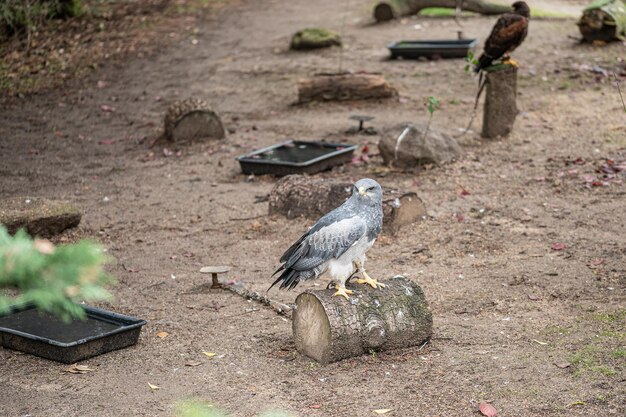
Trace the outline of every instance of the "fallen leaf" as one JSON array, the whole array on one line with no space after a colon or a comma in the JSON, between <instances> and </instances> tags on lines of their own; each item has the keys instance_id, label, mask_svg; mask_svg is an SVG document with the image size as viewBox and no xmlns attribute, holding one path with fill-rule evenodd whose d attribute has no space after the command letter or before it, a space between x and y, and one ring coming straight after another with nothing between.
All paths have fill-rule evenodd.
<instances>
[{"instance_id":1,"label":"fallen leaf","mask_svg":"<svg viewBox=\"0 0 626 417\"><path fill-rule=\"evenodd\" d=\"M564 369L569 367L572 365L568 362L558 362L554 365L561 369Z\"/></svg>"},{"instance_id":2,"label":"fallen leaf","mask_svg":"<svg viewBox=\"0 0 626 417\"><path fill-rule=\"evenodd\" d=\"M74 364L66 368L65 372L67 372L75 374L84 374L88 372L92 372L96 370L86 365L80 365Z\"/></svg>"},{"instance_id":3,"label":"fallen leaf","mask_svg":"<svg viewBox=\"0 0 626 417\"><path fill-rule=\"evenodd\" d=\"M543 342L536 339L532 339L532 341L538 344L543 345L548 345L548 342Z\"/></svg>"},{"instance_id":4,"label":"fallen leaf","mask_svg":"<svg viewBox=\"0 0 626 417\"><path fill-rule=\"evenodd\" d=\"M203 354L210 358L211 358L217 355L217 354L212 352L202 351Z\"/></svg>"},{"instance_id":5,"label":"fallen leaf","mask_svg":"<svg viewBox=\"0 0 626 417\"><path fill-rule=\"evenodd\" d=\"M200 361L196 361L190 360L185 363L185 366L194 367L201 365L203 363Z\"/></svg>"},{"instance_id":6,"label":"fallen leaf","mask_svg":"<svg viewBox=\"0 0 626 417\"><path fill-rule=\"evenodd\" d=\"M105 104L101 106L101 110L107 113L114 112L115 112L115 108L111 106L109 106Z\"/></svg>"},{"instance_id":7,"label":"fallen leaf","mask_svg":"<svg viewBox=\"0 0 626 417\"><path fill-rule=\"evenodd\" d=\"M479 406L479 409L482 414L488 417L492 417L497 416L497 410L490 404L485 402L481 402Z\"/></svg>"},{"instance_id":8,"label":"fallen leaf","mask_svg":"<svg viewBox=\"0 0 626 417\"><path fill-rule=\"evenodd\" d=\"M554 243L553 245L552 243L551 249L555 251L560 251L566 249L567 247L565 244L561 243Z\"/></svg>"},{"instance_id":9,"label":"fallen leaf","mask_svg":"<svg viewBox=\"0 0 626 417\"><path fill-rule=\"evenodd\" d=\"M463 214L457 213L455 215L458 222L463 222L465 218L464 218Z\"/></svg>"},{"instance_id":10,"label":"fallen leaf","mask_svg":"<svg viewBox=\"0 0 626 417\"><path fill-rule=\"evenodd\" d=\"M312 404L314 405L310 405L309 408L316 409L320 409L321 407L321 405L317 404Z\"/></svg>"},{"instance_id":11,"label":"fallen leaf","mask_svg":"<svg viewBox=\"0 0 626 417\"><path fill-rule=\"evenodd\" d=\"M102 140L98 141L98 144L103 145L110 145L115 143L115 140L111 139L105 139L107 140Z\"/></svg>"},{"instance_id":12,"label":"fallen leaf","mask_svg":"<svg viewBox=\"0 0 626 417\"><path fill-rule=\"evenodd\" d=\"M530 295L529 293L528 298L533 301L537 301L542 300L542 298L538 296L531 294Z\"/></svg>"},{"instance_id":13,"label":"fallen leaf","mask_svg":"<svg viewBox=\"0 0 626 417\"><path fill-rule=\"evenodd\" d=\"M385 414L393 410L391 409L377 409L372 411L374 411L374 413L379 414Z\"/></svg>"},{"instance_id":14,"label":"fallen leaf","mask_svg":"<svg viewBox=\"0 0 626 417\"><path fill-rule=\"evenodd\" d=\"M148 383L148 385L150 388L150 389L154 391L155 390L161 389L159 388L161 387L151 384L152 383Z\"/></svg>"},{"instance_id":15,"label":"fallen leaf","mask_svg":"<svg viewBox=\"0 0 626 417\"><path fill-rule=\"evenodd\" d=\"M162 339L168 336L170 334L164 331L162 331L157 333L156 332L156 336Z\"/></svg>"},{"instance_id":16,"label":"fallen leaf","mask_svg":"<svg viewBox=\"0 0 626 417\"><path fill-rule=\"evenodd\" d=\"M42 254L46 255L50 255L54 253L55 249L54 244L48 240L44 239L35 239L34 244L33 244L35 249Z\"/></svg>"}]
</instances>

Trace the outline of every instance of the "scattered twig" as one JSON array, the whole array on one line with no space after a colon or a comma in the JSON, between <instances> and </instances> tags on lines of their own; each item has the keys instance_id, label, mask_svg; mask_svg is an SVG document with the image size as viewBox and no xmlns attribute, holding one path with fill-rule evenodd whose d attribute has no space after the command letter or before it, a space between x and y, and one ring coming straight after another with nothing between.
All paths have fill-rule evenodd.
<instances>
[{"instance_id":1,"label":"scattered twig","mask_svg":"<svg viewBox=\"0 0 626 417\"><path fill-rule=\"evenodd\" d=\"M248 217L236 218L229 218L229 221L239 221L252 220L260 218L265 217L268 215L266 214L262 214L260 215Z\"/></svg>"},{"instance_id":2,"label":"scattered twig","mask_svg":"<svg viewBox=\"0 0 626 417\"><path fill-rule=\"evenodd\" d=\"M274 310L280 315L291 318L292 308L287 305L270 299L265 296L258 293L254 291L247 289L243 284L239 283L239 284L228 285L228 284L223 285L223 288L232 292L244 298L261 303L263 305L271 307Z\"/></svg>"},{"instance_id":3,"label":"scattered twig","mask_svg":"<svg viewBox=\"0 0 626 417\"><path fill-rule=\"evenodd\" d=\"M626 112L626 105L623 97L619 80L615 72L613 72L613 75L615 79L616 83L616 87L618 91L623 107L625 114Z\"/></svg>"},{"instance_id":4,"label":"scattered twig","mask_svg":"<svg viewBox=\"0 0 626 417\"><path fill-rule=\"evenodd\" d=\"M470 129L477 113L477 109L480 97L486 83L486 79L483 78L482 73L479 79L479 88L476 96L475 101L470 120L466 128L462 134L459 136L462 136L466 134Z\"/></svg>"}]
</instances>

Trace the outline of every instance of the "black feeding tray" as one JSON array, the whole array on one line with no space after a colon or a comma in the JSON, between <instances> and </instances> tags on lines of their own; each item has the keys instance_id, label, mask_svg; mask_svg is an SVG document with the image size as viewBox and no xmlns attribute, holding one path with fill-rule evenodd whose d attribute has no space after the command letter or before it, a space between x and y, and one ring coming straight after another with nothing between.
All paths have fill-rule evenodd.
<instances>
[{"instance_id":1,"label":"black feeding tray","mask_svg":"<svg viewBox=\"0 0 626 417\"><path fill-rule=\"evenodd\" d=\"M350 161L357 145L334 144L319 142L296 141L291 140L243 155L237 158L244 173L258 175L271 174L280 176L285 175L302 173L313 174Z\"/></svg>"},{"instance_id":2,"label":"black feeding tray","mask_svg":"<svg viewBox=\"0 0 626 417\"><path fill-rule=\"evenodd\" d=\"M83 306L87 314L86 320L76 320L69 323L65 323L48 313L42 312L33 307L14 307L11 313L0 317L0 342L3 347L17 350L64 363L73 363L114 350L136 344L142 327L147 321L88 306Z\"/></svg>"},{"instance_id":3,"label":"black feeding tray","mask_svg":"<svg viewBox=\"0 0 626 417\"><path fill-rule=\"evenodd\" d=\"M410 59L415 59L421 57L431 58L435 57L446 58L462 58L467 56L470 49L474 47L478 43L478 39L462 39L458 40L433 40L411 41L401 41L393 43L387 46L391 53L391 59L395 59L399 57Z\"/></svg>"}]
</instances>

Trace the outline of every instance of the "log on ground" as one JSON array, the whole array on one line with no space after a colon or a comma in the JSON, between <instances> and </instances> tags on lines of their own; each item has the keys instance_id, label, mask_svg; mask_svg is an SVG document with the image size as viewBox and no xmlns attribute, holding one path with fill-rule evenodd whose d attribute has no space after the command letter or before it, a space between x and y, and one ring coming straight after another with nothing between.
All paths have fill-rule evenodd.
<instances>
[{"instance_id":1,"label":"log on ground","mask_svg":"<svg viewBox=\"0 0 626 417\"><path fill-rule=\"evenodd\" d=\"M298 102L302 103L313 101L338 101L353 100L384 99L393 98L398 96L397 90L388 83L381 74L369 73L360 74L344 73L336 74L317 74L310 78L302 79L298 81Z\"/></svg>"},{"instance_id":2,"label":"log on ground","mask_svg":"<svg viewBox=\"0 0 626 417\"><path fill-rule=\"evenodd\" d=\"M496 137L508 135L512 130L518 111L516 103L517 87L517 76L518 68L511 65L502 64L490 67L485 70L486 95L483 118L482 137L491 139Z\"/></svg>"},{"instance_id":3,"label":"log on ground","mask_svg":"<svg viewBox=\"0 0 626 417\"><path fill-rule=\"evenodd\" d=\"M220 118L210 107L205 101L195 98L190 98L185 100L175 102L169 107L164 119L164 130L165 136L168 140L176 142L203 138L222 139L226 135Z\"/></svg>"},{"instance_id":4,"label":"log on ground","mask_svg":"<svg viewBox=\"0 0 626 417\"><path fill-rule=\"evenodd\" d=\"M353 185L347 182L336 182L321 178L317 178L300 175L290 175L279 180L269 195L269 215L275 215L280 214L290 219L302 216L310 219L315 220L342 204L351 194ZM422 220L427 214L425 205L416 193L384 188L383 193L383 232L395 233L402 227Z\"/></svg>"},{"instance_id":5,"label":"log on ground","mask_svg":"<svg viewBox=\"0 0 626 417\"><path fill-rule=\"evenodd\" d=\"M14 234L18 229L23 228L32 236L45 237L45 238L54 236L69 228L77 227L80 222L82 217L81 211L75 206L65 202L43 198L29 197L13 197L15 198L0 199L0 225L5 226L10 234Z\"/></svg>"},{"instance_id":6,"label":"log on ground","mask_svg":"<svg viewBox=\"0 0 626 417\"><path fill-rule=\"evenodd\" d=\"M374 351L388 350L418 346L428 341L432 334L432 316L423 292L418 285L404 277L384 281L386 287L382 289L374 289L367 285L354 285L350 287L355 291L350 302L343 297L333 296L334 290L308 290L297 297L292 326L296 348L301 353L323 364L361 355Z\"/></svg>"},{"instance_id":7,"label":"log on ground","mask_svg":"<svg viewBox=\"0 0 626 417\"><path fill-rule=\"evenodd\" d=\"M439 7L455 9L457 6L457 0L386 0L377 2L374 7L373 12L374 19L378 22L386 21L404 16L417 14L422 9L434 7ZM502 14L511 11L511 7L507 5L503 5L480 0L463 0L461 3L461 10L474 12L486 15Z\"/></svg>"}]
</instances>

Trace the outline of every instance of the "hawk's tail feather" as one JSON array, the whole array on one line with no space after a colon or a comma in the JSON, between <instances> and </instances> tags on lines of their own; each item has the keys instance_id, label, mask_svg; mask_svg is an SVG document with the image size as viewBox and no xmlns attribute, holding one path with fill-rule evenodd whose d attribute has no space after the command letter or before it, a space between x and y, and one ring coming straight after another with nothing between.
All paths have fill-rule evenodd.
<instances>
[{"instance_id":1,"label":"hawk's tail feather","mask_svg":"<svg viewBox=\"0 0 626 417\"><path fill-rule=\"evenodd\" d=\"M275 285L281 282L279 289L286 289L290 290L296 287L300 281L303 281L311 278L312 277L316 276L315 270L304 270L302 271L283 266L276 271L276 274L283 269L285 270L281 274L272 284L268 289L268 291Z\"/></svg>"},{"instance_id":2,"label":"hawk's tail feather","mask_svg":"<svg viewBox=\"0 0 626 417\"><path fill-rule=\"evenodd\" d=\"M300 280L301 271L298 271L290 268L286 268L282 273L272 284L268 289L268 291L274 286L281 281L279 289L288 289L290 290L296 287ZM275 273L279 272L282 269L284 269L284 266L280 267Z\"/></svg>"},{"instance_id":3,"label":"hawk's tail feather","mask_svg":"<svg viewBox=\"0 0 626 417\"><path fill-rule=\"evenodd\" d=\"M485 53L482 53L478 59L478 63L474 66L474 72L477 73L481 71L481 70L490 66L493 61L493 57Z\"/></svg>"}]
</instances>

